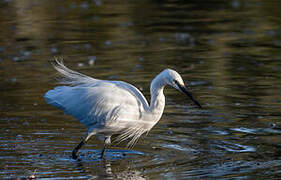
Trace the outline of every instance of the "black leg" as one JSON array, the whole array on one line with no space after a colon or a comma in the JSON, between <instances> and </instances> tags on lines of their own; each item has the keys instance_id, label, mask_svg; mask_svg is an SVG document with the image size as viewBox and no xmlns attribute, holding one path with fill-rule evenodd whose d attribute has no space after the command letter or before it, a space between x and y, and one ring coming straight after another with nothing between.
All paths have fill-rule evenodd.
<instances>
[{"instance_id":1,"label":"black leg","mask_svg":"<svg viewBox=\"0 0 281 180\"><path fill-rule=\"evenodd\" d=\"M102 160L104 157L107 145L109 146L111 143L111 139L110 138L112 137L109 136L105 138L104 143L104 145L101 155Z\"/></svg>"},{"instance_id":2,"label":"black leg","mask_svg":"<svg viewBox=\"0 0 281 180\"><path fill-rule=\"evenodd\" d=\"M103 159L105 154L106 148L106 144L104 144L104 147L101 154L101 158Z\"/></svg>"},{"instance_id":3,"label":"black leg","mask_svg":"<svg viewBox=\"0 0 281 180\"><path fill-rule=\"evenodd\" d=\"M72 157L73 159L77 159L78 156L77 155L78 150L85 144L85 140L84 139L73 149L72 153Z\"/></svg>"},{"instance_id":4,"label":"black leg","mask_svg":"<svg viewBox=\"0 0 281 180\"><path fill-rule=\"evenodd\" d=\"M78 155L77 157L77 153L82 146L86 143L91 136L95 134L96 133L91 132L93 133L88 133L84 139L73 149L72 153L72 157L73 159L77 159Z\"/></svg>"}]
</instances>

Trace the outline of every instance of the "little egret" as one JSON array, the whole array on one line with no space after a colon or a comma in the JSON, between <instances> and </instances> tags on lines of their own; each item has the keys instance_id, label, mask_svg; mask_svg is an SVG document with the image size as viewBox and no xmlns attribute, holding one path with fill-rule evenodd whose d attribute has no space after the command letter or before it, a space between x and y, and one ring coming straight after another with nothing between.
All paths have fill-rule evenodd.
<instances>
[{"instance_id":1,"label":"little egret","mask_svg":"<svg viewBox=\"0 0 281 180\"><path fill-rule=\"evenodd\" d=\"M62 76L60 83L69 86L59 86L47 92L44 96L48 104L52 105L77 118L81 123L87 127L88 133L78 145L72 150L72 158L77 160L77 152L89 139L92 135L102 135L104 138L104 146L101 155L102 159L104 157L106 146L111 145L111 136L117 133L117 141L123 141L131 138L127 146L133 147L141 135L149 132L152 128L161 118L165 104L165 98L163 92L164 87L168 84L188 96L195 104L201 108L201 106L192 96L188 91L181 77L176 71L169 69L165 69L154 78L150 86L151 99L150 106L141 92L137 88L132 85L122 81L117 81L101 80L93 78L67 68L62 62L56 60L53 65L54 67Z\"/></svg>"}]
</instances>

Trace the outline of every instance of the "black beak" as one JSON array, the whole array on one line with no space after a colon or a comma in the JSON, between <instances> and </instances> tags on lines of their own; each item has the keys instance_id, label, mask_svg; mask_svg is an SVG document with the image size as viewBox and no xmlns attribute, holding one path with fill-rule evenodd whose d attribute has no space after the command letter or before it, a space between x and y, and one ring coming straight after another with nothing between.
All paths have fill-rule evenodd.
<instances>
[{"instance_id":1,"label":"black beak","mask_svg":"<svg viewBox=\"0 0 281 180\"><path fill-rule=\"evenodd\" d=\"M189 97L199 108L203 108L202 107L197 100L196 101L193 97L188 91L186 87L181 85L177 82L175 82L181 91Z\"/></svg>"}]
</instances>

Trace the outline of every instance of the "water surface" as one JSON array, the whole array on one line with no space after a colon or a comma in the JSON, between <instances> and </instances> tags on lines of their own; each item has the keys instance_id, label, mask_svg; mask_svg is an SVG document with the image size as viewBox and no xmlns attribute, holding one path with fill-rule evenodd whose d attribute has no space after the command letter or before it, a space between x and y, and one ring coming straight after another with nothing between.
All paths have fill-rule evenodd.
<instances>
[{"instance_id":1,"label":"water surface","mask_svg":"<svg viewBox=\"0 0 281 180\"><path fill-rule=\"evenodd\" d=\"M26 178L33 174L39 179L99 179L212 179L277 179L281 177L281 120L281 82L281 27L280 2L272 0L264 1L259 0L247 1L238 0L180 1L125 0L111 1L104 0L82 1L39 1L1 0L0 5L0 131L0 150L1 166L0 175L1 179ZM45 103L43 94L57 85L55 81L56 72L49 63L56 57L63 57L66 65L78 71L100 79L122 80L133 84L140 89L149 101L149 86L152 79L163 69L170 68L177 70L189 86L192 93L204 108L199 109L177 91L169 87L165 88L166 106L162 118L146 137L144 136L133 149L126 149L124 144L114 146L107 153L106 162L98 158L104 143L93 137L81 151L79 161L72 160L70 156L72 150L86 133L86 129L76 119Z\"/></svg>"}]
</instances>

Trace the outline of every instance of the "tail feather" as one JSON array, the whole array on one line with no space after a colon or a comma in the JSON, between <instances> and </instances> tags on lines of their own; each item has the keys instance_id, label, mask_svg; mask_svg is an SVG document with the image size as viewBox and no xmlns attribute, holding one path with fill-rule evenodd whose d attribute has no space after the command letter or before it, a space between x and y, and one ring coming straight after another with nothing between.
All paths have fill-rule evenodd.
<instances>
[{"instance_id":1,"label":"tail feather","mask_svg":"<svg viewBox=\"0 0 281 180\"><path fill-rule=\"evenodd\" d=\"M86 75L80 73L72 70L66 67L63 63L63 62L57 59L55 59L55 60L52 64L55 69L59 72L62 77L59 81L60 84L67 84L73 86L84 84L93 83L99 80L97 79L95 79Z\"/></svg>"}]
</instances>

